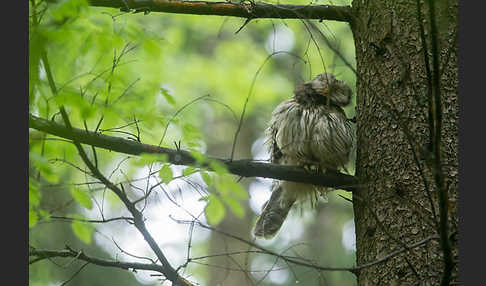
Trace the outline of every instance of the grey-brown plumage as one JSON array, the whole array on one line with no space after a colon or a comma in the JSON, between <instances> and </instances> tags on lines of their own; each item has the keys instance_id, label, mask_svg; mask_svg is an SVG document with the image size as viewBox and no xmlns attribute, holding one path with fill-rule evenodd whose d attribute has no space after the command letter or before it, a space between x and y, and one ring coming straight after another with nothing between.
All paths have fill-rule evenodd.
<instances>
[{"instance_id":1,"label":"grey-brown plumage","mask_svg":"<svg viewBox=\"0 0 486 286\"><path fill-rule=\"evenodd\" d=\"M352 91L348 85L342 81L338 80L330 73L324 73L315 77L312 81L299 85L294 92L294 97L279 104L273 112L266 134L270 151L272 163L287 165L297 165L309 167L323 171L328 170L336 171L344 167L347 162L354 143L354 131L342 108L350 103ZM331 189L307 184L275 180L272 186L272 194L268 202L264 205L262 213L255 224L254 235L258 237L271 238L277 233L295 202L308 196L326 192Z\"/></svg>"}]
</instances>

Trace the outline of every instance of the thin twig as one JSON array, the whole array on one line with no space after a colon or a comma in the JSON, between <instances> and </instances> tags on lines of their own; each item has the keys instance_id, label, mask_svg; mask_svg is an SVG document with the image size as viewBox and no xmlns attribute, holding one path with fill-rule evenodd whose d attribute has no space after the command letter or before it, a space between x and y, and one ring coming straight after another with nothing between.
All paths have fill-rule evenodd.
<instances>
[{"instance_id":1,"label":"thin twig","mask_svg":"<svg viewBox=\"0 0 486 286\"><path fill-rule=\"evenodd\" d=\"M89 262L89 263L101 266L119 268L127 270L131 269L142 270L147 270L154 271L162 273L162 266L157 264L149 263L125 262L108 260L92 257L87 255L81 251L75 251L71 249L58 250L54 250L36 249L31 248L29 251L29 256L37 257L29 262L29 265L42 260L50 258L59 257L75 257L79 260Z\"/></svg>"},{"instance_id":2,"label":"thin twig","mask_svg":"<svg viewBox=\"0 0 486 286\"><path fill-rule=\"evenodd\" d=\"M198 101L206 98L210 96L209 94L208 94L197 97L184 105L175 112L168 121L165 128L162 136L158 145L159 146L161 146L166 135L166 133L171 122L186 108L194 103Z\"/></svg>"},{"instance_id":3,"label":"thin twig","mask_svg":"<svg viewBox=\"0 0 486 286\"><path fill-rule=\"evenodd\" d=\"M112 240L116 247L123 253L127 255L138 259L142 259L147 260L153 264L156 264L156 262L152 259L148 257L144 257L135 255L128 252L123 249L118 245L113 237L112 236Z\"/></svg>"},{"instance_id":4,"label":"thin twig","mask_svg":"<svg viewBox=\"0 0 486 286\"><path fill-rule=\"evenodd\" d=\"M233 139L232 149L231 153L230 160L234 160L234 154L238 136L241 130L246 110L249 100L253 92L253 89L257 78L259 74L267 62L274 56L280 54L288 54L293 56L305 62L302 58L297 55L294 54L286 51L276 51L267 56L256 72L253 77L247 97L246 97L242 112L240 116L239 123Z\"/></svg>"},{"instance_id":5,"label":"thin twig","mask_svg":"<svg viewBox=\"0 0 486 286\"><path fill-rule=\"evenodd\" d=\"M51 219L56 219L70 221L76 221L88 223L105 223L110 222L123 220L126 221L133 221L133 218L131 217L118 217L106 219L97 220L93 219L85 219L69 217L59 216L50 216Z\"/></svg>"},{"instance_id":6,"label":"thin twig","mask_svg":"<svg viewBox=\"0 0 486 286\"><path fill-rule=\"evenodd\" d=\"M61 284L61 286L65 286L66 285L76 277L74 276L77 276L89 263L90 262L85 262L70 278Z\"/></svg>"},{"instance_id":7,"label":"thin twig","mask_svg":"<svg viewBox=\"0 0 486 286\"><path fill-rule=\"evenodd\" d=\"M431 240L440 238L435 234L415 243L406 246L406 247L398 249L379 259L374 261L357 266L353 267L333 267L321 266L311 263L298 260L296 258L283 255L264 248L253 242L244 239L238 236L234 235L204 224L199 221L191 221L175 220L176 222L184 224L194 224L202 228L208 229L214 232L218 233L246 244L264 252L264 254L272 255L277 257L287 262L298 265L313 268L318 270L329 271L348 271L352 273L356 274L362 269L377 265L383 263L392 258L404 252L409 251L417 247L421 246L425 244Z\"/></svg>"}]
</instances>

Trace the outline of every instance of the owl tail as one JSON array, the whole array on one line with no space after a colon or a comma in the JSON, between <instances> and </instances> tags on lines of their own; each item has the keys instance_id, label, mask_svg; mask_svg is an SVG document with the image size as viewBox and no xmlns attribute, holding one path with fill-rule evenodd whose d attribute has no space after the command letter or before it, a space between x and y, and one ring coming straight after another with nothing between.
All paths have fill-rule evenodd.
<instances>
[{"instance_id":1,"label":"owl tail","mask_svg":"<svg viewBox=\"0 0 486 286\"><path fill-rule=\"evenodd\" d=\"M278 231L281 227L287 216L290 209L295 201L295 198L284 197L285 193L282 186L275 186L270 198L267 202L264 207L261 215L258 219L254 228L253 232L256 237L262 237L266 239L272 238Z\"/></svg>"}]
</instances>

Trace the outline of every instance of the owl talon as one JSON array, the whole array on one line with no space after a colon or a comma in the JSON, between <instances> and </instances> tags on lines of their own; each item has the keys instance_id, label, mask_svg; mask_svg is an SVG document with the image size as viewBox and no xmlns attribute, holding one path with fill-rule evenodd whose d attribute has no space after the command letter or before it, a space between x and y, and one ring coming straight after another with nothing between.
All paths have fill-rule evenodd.
<instances>
[{"instance_id":1,"label":"owl talon","mask_svg":"<svg viewBox=\"0 0 486 286\"><path fill-rule=\"evenodd\" d=\"M303 165L302 163L302 168L306 170L307 172L311 173L318 174L323 172L323 169L318 166L314 165L316 164L305 163Z\"/></svg>"}]
</instances>

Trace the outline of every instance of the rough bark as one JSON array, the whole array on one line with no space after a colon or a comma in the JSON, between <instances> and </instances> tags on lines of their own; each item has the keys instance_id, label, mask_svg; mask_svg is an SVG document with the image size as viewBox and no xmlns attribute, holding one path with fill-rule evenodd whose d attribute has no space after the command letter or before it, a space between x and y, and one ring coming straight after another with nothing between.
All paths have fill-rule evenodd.
<instances>
[{"instance_id":1,"label":"rough bark","mask_svg":"<svg viewBox=\"0 0 486 286\"><path fill-rule=\"evenodd\" d=\"M393 1L376 0L372 1L354 1L355 22L352 27L355 42L357 66L357 130L358 146L356 175L363 187L353 196L355 217L358 265L378 259L405 244L411 244L428 236L440 233L438 189L434 177L434 157L427 151L431 141L429 127L436 123L429 120L429 101L430 89L425 66L424 47L421 40L416 1L404 0ZM458 117L457 92L458 79L457 52L457 1L445 1L445 3L436 3L440 73L440 90L442 107L441 148L442 170L445 180L445 188L448 192L448 233L453 237L450 241L454 258L457 263L457 235L458 227L457 201L458 191L458 165L457 150L458 136L457 121ZM379 266L362 269L358 275L358 285L440 285L444 271L443 250L439 241L431 241L424 247L414 249ZM424 28L429 60L432 67L431 36L428 5L420 2L423 12ZM452 269L452 280L457 281L457 264Z\"/></svg>"}]
</instances>

